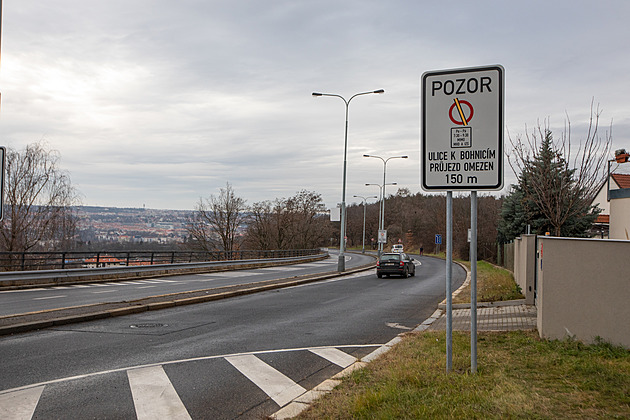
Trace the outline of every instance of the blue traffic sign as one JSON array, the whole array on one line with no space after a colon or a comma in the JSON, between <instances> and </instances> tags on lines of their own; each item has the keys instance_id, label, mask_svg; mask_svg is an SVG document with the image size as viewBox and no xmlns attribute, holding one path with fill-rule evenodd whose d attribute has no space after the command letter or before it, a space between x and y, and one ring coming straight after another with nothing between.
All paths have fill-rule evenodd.
<instances>
[{"instance_id":1,"label":"blue traffic sign","mask_svg":"<svg viewBox=\"0 0 630 420\"><path fill-rule=\"evenodd\" d=\"M435 244L442 244L442 235L438 234L436 234L435 237Z\"/></svg>"}]
</instances>

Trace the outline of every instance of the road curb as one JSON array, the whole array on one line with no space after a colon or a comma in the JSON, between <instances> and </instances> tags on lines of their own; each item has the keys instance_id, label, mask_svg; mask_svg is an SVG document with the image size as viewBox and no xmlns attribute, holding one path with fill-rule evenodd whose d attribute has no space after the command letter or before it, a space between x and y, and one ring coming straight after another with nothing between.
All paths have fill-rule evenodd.
<instances>
[{"instance_id":1,"label":"road curb","mask_svg":"<svg viewBox=\"0 0 630 420\"><path fill-rule=\"evenodd\" d=\"M341 273L337 272L329 272L313 275L313 274L290 278L269 280L219 288L224 289L232 287L236 290L219 291L215 289L207 289L154 296L126 302L115 302L91 305L83 305L75 307L0 317L0 319L16 318L20 316L39 316L46 319L24 322L0 326L0 336L25 332L57 326L106 318L129 315L148 311L164 309L186 305L202 303L257 293L272 290L306 284L369 270L375 267L374 262ZM66 311L76 310L84 313L56 317L55 312ZM206 292L206 295L187 297L182 296ZM115 306L117 305L132 305L118 308L106 308L106 306ZM150 299L164 299L156 302L141 303ZM95 311L89 312L92 307Z\"/></svg>"},{"instance_id":2,"label":"road curb","mask_svg":"<svg viewBox=\"0 0 630 420\"><path fill-rule=\"evenodd\" d=\"M369 363L391 350L397 344L402 341L404 335L408 334L407 331L399 334L387 343L381 346L335 375L319 384L314 388L302 394L269 417L274 420L287 420L295 417L310 407L313 402L319 398L333 391L335 387L341 384L343 378L348 376L356 370L366 367ZM442 310L438 309L421 324L411 332L420 332L425 330L442 315Z\"/></svg>"}]
</instances>

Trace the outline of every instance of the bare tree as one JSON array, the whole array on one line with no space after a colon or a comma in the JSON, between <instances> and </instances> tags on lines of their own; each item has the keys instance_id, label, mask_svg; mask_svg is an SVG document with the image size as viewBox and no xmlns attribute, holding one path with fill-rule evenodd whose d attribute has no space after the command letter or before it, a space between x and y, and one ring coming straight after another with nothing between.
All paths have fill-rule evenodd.
<instances>
[{"instance_id":1,"label":"bare tree","mask_svg":"<svg viewBox=\"0 0 630 420\"><path fill-rule=\"evenodd\" d=\"M52 150L48 150L41 142L26 146L23 152L8 148L6 160L5 193L5 217L0 225L1 245L3 250L20 252L36 250L47 250L67 245L76 232L76 219L72 206L78 203L78 194L72 185L68 173L58 168L59 152Z\"/></svg>"},{"instance_id":2,"label":"bare tree","mask_svg":"<svg viewBox=\"0 0 630 420\"><path fill-rule=\"evenodd\" d=\"M590 209L593 200L607 176L605 172L606 163L612 142L612 128L602 136L598 132L601 111L598 106L594 108L592 102L590 112L590 117L586 135L577 145L577 150L571 139L571 124L567 115L563 133L558 140L554 140L548 125L540 125L530 133L526 132L525 137L518 136L514 139L509 138L514 150L507 158L512 169L519 179L514 192L521 195L519 202L526 212L539 214L540 229L550 228L555 235L581 236L579 232L589 229L579 220L584 216L595 218ZM576 225L576 229L566 229L571 225Z\"/></svg>"},{"instance_id":3,"label":"bare tree","mask_svg":"<svg viewBox=\"0 0 630 420\"><path fill-rule=\"evenodd\" d=\"M247 230L247 241L250 246L257 247L261 249L305 249L320 246L330 237L330 225L328 218L324 216L325 209L320 194L303 190L288 199L277 199L273 202L266 201L253 204L252 209L252 218Z\"/></svg>"},{"instance_id":4,"label":"bare tree","mask_svg":"<svg viewBox=\"0 0 630 420\"><path fill-rule=\"evenodd\" d=\"M201 197L195 208L195 212L189 225L188 230L198 246L207 251L217 250L230 251L237 249L239 244L238 237L238 230L245 223L247 207L245 200L237 196L230 184L226 182L226 188L221 188L218 196L212 195L204 201Z\"/></svg>"}]
</instances>

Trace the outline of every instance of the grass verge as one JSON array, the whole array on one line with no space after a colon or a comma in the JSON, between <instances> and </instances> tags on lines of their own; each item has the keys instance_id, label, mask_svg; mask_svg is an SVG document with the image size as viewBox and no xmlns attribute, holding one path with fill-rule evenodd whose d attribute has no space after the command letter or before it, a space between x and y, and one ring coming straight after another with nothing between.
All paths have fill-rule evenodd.
<instances>
[{"instance_id":1,"label":"grass verge","mask_svg":"<svg viewBox=\"0 0 630 420\"><path fill-rule=\"evenodd\" d=\"M453 373L445 374L445 332L412 333L390 351L366 367L351 374L331 393L316 401L299 419L394 419L451 418L630 418L630 351L604 343L585 345L576 341L541 341L535 331L515 331L497 333L483 332L478 335L478 373L469 374L470 334L455 332L453 336Z\"/></svg>"},{"instance_id":2,"label":"grass verge","mask_svg":"<svg viewBox=\"0 0 630 420\"><path fill-rule=\"evenodd\" d=\"M518 299L524 299L522 292L516 283L511 272L503 268L495 266L485 261L478 261L477 266L477 300L480 302L489 302L504 301ZM470 285L467 285L457 296L453 298L453 303L470 303ZM464 264L470 269L470 262L466 261L459 261Z\"/></svg>"}]
</instances>

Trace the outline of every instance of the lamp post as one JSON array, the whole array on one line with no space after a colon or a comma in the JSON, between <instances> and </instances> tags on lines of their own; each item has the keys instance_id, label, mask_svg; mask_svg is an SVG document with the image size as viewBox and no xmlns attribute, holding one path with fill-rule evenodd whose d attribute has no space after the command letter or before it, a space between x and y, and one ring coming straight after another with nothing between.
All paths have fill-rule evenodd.
<instances>
[{"instance_id":1,"label":"lamp post","mask_svg":"<svg viewBox=\"0 0 630 420\"><path fill-rule=\"evenodd\" d=\"M363 227L362 248L362 252L364 255L365 251L365 239L366 209L366 200L370 198L378 198L377 196L373 196L365 197L357 195L353 195L353 197L360 198L363 200L364 215L363 220Z\"/></svg>"},{"instance_id":2,"label":"lamp post","mask_svg":"<svg viewBox=\"0 0 630 420\"><path fill-rule=\"evenodd\" d=\"M381 226L382 220L381 216L382 212L384 206L383 205L382 199L383 195L383 188L385 187L379 184L369 183L364 184L367 186L375 186L379 187L379 194L381 199L381 203L379 205L379 212L378 229L381 230L384 228ZM380 258L382 251L382 246L380 242L379 245L377 254L379 258ZM397 185L397 182L392 182L394 183L389 183L385 185Z\"/></svg>"},{"instance_id":3,"label":"lamp post","mask_svg":"<svg viewBox=\"0 0 630 420\"><path fill-rule=\"evenodd\" d=\"M338 271L345 271L345 233L346 229L345 225L346 221L346 205L345 201L346 189L347 154L348 126L348 112L350 101L354 98L358 96L370 94L380 94L385 93L383 89L373 91L365 92L355 94L347 100L343 96L336 94L332 94L315 92L311 93L313 97L319 97L324 96L337 97L343 100L345 105L345 124L344 147L343 173L342 184L341 220L340 249L338 263Z\"/></svg>"},{"instance_id":4,"label":"lamp post","mask_svg":"<svg viewBox=\"0 0 630 420\"><path fill-rule=\"evenodd\" d=\"M401 156L394 156L386 158L379 156L374 155L364 154L364 157L372 158L376 158L380 159L383 163L383 187L381 192L382 196L382 200L381 204L382 208L381 215L381 225L380 229L384 229L385 225L385 197L386 173L386 165L389 160L399 158L403 159L407 159L408 157L407 155ZM379 257L383 250L383 246L382 243L379 243L379 249L378 253Z\"/></svg>"}]
</instances>

